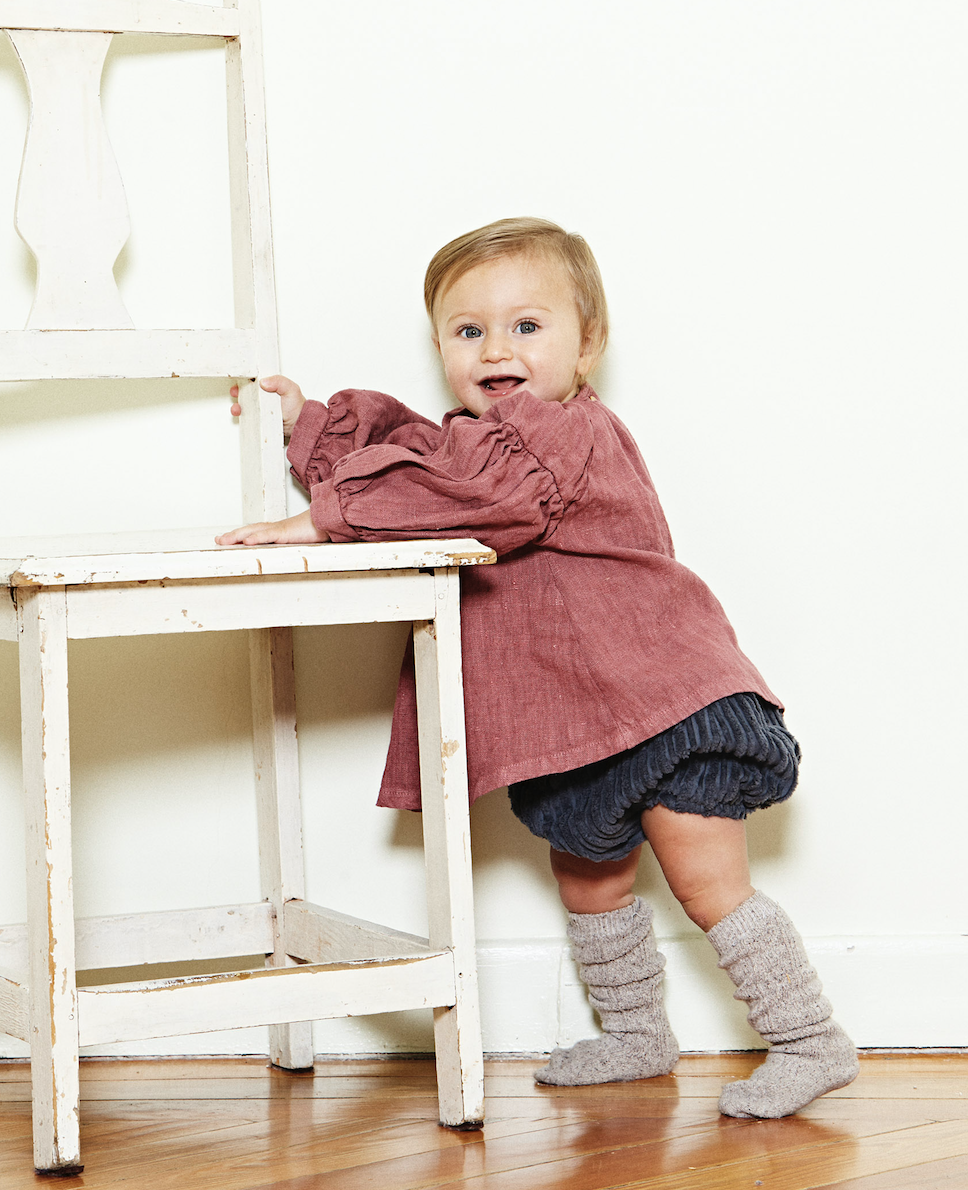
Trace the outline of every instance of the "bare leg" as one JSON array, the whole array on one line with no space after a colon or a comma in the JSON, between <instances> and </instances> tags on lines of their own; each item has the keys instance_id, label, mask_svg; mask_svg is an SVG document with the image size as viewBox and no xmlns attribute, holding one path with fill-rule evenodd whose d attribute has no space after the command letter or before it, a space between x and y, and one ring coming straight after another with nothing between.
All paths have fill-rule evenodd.
<instances>
[{"instance_id":1,"label":"bare leg","mask_svg":"<svg viewBox=\"0 0 968 1190\"><path fill-rule=\"evenodd\" d=\"M551 848L551 866L559 887L559 892L563 905L572 914L598 914L629 906L634 901L633 888L641 852L641 845L620 861L595 862Z\"/></svg>"},{"instance_id":2,"label":"bare leg","mask_svg":"<svg viewBox=\"0 0 968 1190\"><path fill-rule=\"evenodd\" d=\"M793 924L780 907L750 885L744 822L676 813L660 806L643 814L643 827L671 889L691 919L704 929L738 990L736 996L750 1004L749 1021L771 1046L766 1061L746 1080L728 1084L719 1101L720 1112L731 1116L773 1118L793 1113L827 1092L850 1083L859 1070L854 1045L831 1017L832 1011Z\"/></svg>"},{"instance_id":3,"label":"bare leg","mask_svg":"<svg viewBox=\"0 0 968 1190\"><path fill-rule=\"evenodd\" d=\"M662 1007L661 988L664 960L655 947L651 908L632 893L641 847L621 861L598 863L552 849L551 860L563 903L569 911L568 935L583 979L589 989L591 1003L601 1017L604 1037L579 1042L567 1050L555 1049L547 1066L536 1072L537 1082L558 1085L583 1085L645 1078L668 1073L678 1059L678 1047Z\"/></svg>"},{"instance_id":4,"label":"bare leg","mask_svg":"<svg viewBox=\"0 0 968 1190\"><path fill-rule=\"evenodd\" d=\"M672 892L692 921L706 932L749 898L754 892L750 879L744 821L674 812L661 804L642 814L643 829Z\"/></svg>"}]
</instances>

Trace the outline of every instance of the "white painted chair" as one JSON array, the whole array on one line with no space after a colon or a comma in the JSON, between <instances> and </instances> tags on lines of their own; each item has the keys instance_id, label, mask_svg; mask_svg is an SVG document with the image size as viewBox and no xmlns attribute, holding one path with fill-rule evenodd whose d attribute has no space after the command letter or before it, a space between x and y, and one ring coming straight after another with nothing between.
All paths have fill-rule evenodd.
<instances>
[{"instance_id":1,"label":"white painted chair","mask_svg":"<svg viewBox=\"0 0 968 1190\"><path fill-rule=\"evenodd\" d=\"M268 1024L272 1062L296 1070L313 1065L311 1020L428 1006L434 1010L441 1123L455 1127L477 1127L483 1116L483 1078L475 963L460 656L458 567L495 560L474 540L217 549L208 529L191 532L0 542L0 639L19 641L28 837L28 924L0 931L0 1030L30 1042L36 1167L44 1172L80 1171L78 1046ZM0 0L0 28L8 32L24 67L31 96L31 114L17 209L17 227L37 258L37 291L26 331L0 331L0 381L116 377L220 377L241 379L244 516L249 521L285 516L280 406L251 379L278 371L257 0L227 0L225 8L173 0ZM68 639L249 628L263 901L257 903L74 922L73 916L67 648ZM415 939L305 902L295 730L291 625L414 621L430 937ZM115 284L111 268L127 236L127 206L100 114L99 78L111 36L118 31L225 38L227 64L236 314L233 329L188 331L134 329ZM265 969L77 988L75 970L259 954L267 954Z\"/></svg>"}]
</instances>

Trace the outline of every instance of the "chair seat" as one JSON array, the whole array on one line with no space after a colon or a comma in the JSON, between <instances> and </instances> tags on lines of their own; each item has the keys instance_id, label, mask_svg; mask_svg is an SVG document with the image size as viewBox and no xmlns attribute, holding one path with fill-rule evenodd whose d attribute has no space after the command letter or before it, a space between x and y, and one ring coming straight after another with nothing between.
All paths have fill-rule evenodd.
<instances>
[{"instance_id":1,"label":"chair seat","mask_svg":"<svg viewBox=\"0 0 968 1190\"><path fill-rule=\"evenodd\" d=\"M494 562L496 554L473 539L461 539L339 544L315 544L219 547L213 543L216 535L225 531L223 527L63 536L0 538L0 586L60 586L155 581L171 579L236 578L255 575L358 572L377 570L420 569Z\"/></svg>"},{"instance_id":2,"label":"chair seat","mask_svg":"<svg viewBox=\"0 0 968 1190\"><path fill-rule=\"evenodd\" d=\"M67 601L68 633L70 639L291 626L433 619L435 594L428 570L495 561L494 552L469 539L373 543L223 547L214 546L215 529L38 539L0 539L0 583L12 589L65 588ZM17 640L16 611L11 600L0 601L0 639Z\"/></svg>"}]
</instances>

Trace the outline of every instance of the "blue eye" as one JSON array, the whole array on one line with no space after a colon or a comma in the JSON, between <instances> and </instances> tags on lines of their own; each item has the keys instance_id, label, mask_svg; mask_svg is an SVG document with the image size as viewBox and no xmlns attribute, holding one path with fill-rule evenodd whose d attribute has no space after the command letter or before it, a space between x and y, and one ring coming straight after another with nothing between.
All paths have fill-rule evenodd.
<instances>
[{"instance_id":1,"label":"blue eye","mask_svg":"<svg viewBox=\"0 0 968 1190\"><path fill-rule=\"evenodd\" d=\"M533 334L537 329L536 323L530 320L523 320L518 326L518 332L525 334Z\"/></svg>"},{"instance_id":2,"label":"blue eye","mask_svg":"<svg viewBox=\"0 0 968 1190\"><path fill-rule=\"evenodd\" d=\"M473 326L466 326L461 328L458 332L459 337L467 339L472 339L480 337L482 333L479 327Z\"/></svg>"}]
</instances>

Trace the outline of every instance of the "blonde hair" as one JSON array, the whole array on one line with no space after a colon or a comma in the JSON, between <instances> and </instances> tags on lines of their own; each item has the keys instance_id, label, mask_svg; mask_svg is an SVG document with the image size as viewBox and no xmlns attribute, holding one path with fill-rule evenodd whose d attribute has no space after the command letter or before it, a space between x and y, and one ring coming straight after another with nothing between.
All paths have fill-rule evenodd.
<instances>
[{"instance_id":1,"label":"blonde hair","mask_svg":"<svg viewBox=\"0 0 968 1190\"><path fill-rule=\"evenodd\" d=\"M596 361L604 350L608 334L607 304L598 265L587 242L579 235L567 232L555 223L534 216L502 219L467 233L444 245L432 258L425 275L424 294L427 311L433 325L437 304L449 287L470 270L485 262L511 256L539 254L562 263L572 279L583 341Z\"/></svg>"}]
</instances>

